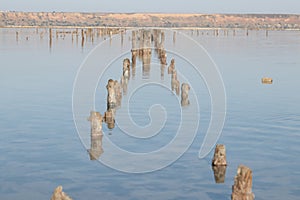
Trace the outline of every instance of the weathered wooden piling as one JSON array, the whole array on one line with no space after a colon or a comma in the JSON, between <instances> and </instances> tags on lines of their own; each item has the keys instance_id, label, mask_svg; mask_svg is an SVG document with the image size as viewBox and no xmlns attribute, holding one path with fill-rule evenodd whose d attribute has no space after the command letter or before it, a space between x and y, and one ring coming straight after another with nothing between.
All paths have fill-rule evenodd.
<instances>
[{"instance_id":1,"label":"weathered wooden piling","mask_svg":"<svg viewBox=\"0 0 300 200\"><path fill-rule=\"evenodd\" d=\"M122 96L122 88L120 83L116 80L114 82L114 86L116 97L116 105L117 107L121 106Z\"/></svg>"},{"instance_id":2,"label":"weathered wooden piling","mask_svg":"<svg viewBox=\"0 0 300 200\"><path fill-rule=\"evenodd\" d=\"M123 61L123 76L128 77L130 76L130 60L127 58L126 57Z\"/></svg>"},{"instance_id":3,"label":"weathered wooden piling","mask_svg":"<svg viewBox=\"0 0 300 200\"><path fill-rule=\"evenodd\" d=\"M180 94L180 83L177 78L177 74L176 70L173 70L171 80L171 87L172 91L175 91L177 96L178 95Z\"/></svg>"},{"instance_id":4,"label":"weathered wooden piling","mask_svg":"<svg viewBox=\"0 0 300 200\"><path fill-rule=\"evenodd\" d=\"M130 60L127 58L126 57L123 61L123 74L122 74L120 83L122 87L123 91L123 94L126 95L127 93L127 88L130 77Z\"/></svg>"},{"instance_id":5,"label":"weathered wooden piling","mask_svg":"<svg viewBox=\"0 0 300 200\"><path fill-rule=\"evenodd\" d=\"M186 83L182 83L181 88L181 106L186 106L190 104L190 102L188 96L188 95L190 88L189 84Z\"/></svg>"},{"instance_id":6,"label":"weathered wooden piling","mask_svg":"<svg viewBox=\"0 0 300 200\"><path fill-rule=\"evenodd\" d=\"M109 108L104 114L104 120L107 125L107 126L109 129L113 129L115 126L115 108Z\"/></svg>"},{"instance_id":7,"label":"weathered wooden piling","mask_svg":"<svg viewBox=\"0 0 300 200\"><path fill-rule=\"evenodd\" d=\"M231 199L234 200L254 200L254 195L252 191L252 173L251 169L246 166L242 165L241 164L238 168L237 173L234 180L234 184L232 187L232 192Z\"/></svg>"},{"instance_id":8,"label":"weathered wooden piling","mask_svg":"<svg viewBox=\"0 0 300 200\"><path fill-rule=\"evenodd\" d=\"M170 65L168 67L168 74L172 74L175 69L175 59L173 58L172 57Z\"/></svg>"},{"instance_id":9,"label":"weathered wooden piling","mask_svg":"<svg viewBox=\"0 0 300 200\"><path fill-rule=\"evenodd\" d=\"M110 79L109 78L108 83L106 86L108 94L107 97L107 106L108 108L113 107L115 107L117 104L117 102L115 90L115 84L114 80Z\"/></svg>"},{"instance_id":10,"label":"weathered wooden piling","mask_svg":"<svg viewBox=\"0 0 300 200\"><path fill-rule=\"evenodd\" d=\"M54 191L52 195L51 200L72 200L72 198L68 196L64 191L63 193L63 189L62 186L58 186Z\"/></svg>"},{"instance_id":11,"label":"weathered wooden piling","mask_svg":"<svg viewBox=\"0 0 300 200\"><path fill-rule=\"evenodd\" d=\"M159 57L160 59L161 64L167 65L167 54L165 50L166 49L161 49Z\"/></svg>"},{"instance_id":12,"label":"weathered wooden piling","mask_svg":"<svg viewBox=\"0 0 300 200\"><path fill-rule=\"evenodd\" d=\"M88 120L89 121L91 122L91 134L94 135L102 135L102 124L103 118L99 112L91 111Z\"/></svg>"},{"instance_id":13,"label":"weathered wooden piling","mask_svg":"<svg viewBox=\"0 0 300 200\"><path fill-rule=\"evenodd\" d=\"M214 156L212 161L212 165L215 166L225 166L227 165L226 156L226 149L225 145L221 144L217 144L215 148Z\"/></svg>"}]
</instances>

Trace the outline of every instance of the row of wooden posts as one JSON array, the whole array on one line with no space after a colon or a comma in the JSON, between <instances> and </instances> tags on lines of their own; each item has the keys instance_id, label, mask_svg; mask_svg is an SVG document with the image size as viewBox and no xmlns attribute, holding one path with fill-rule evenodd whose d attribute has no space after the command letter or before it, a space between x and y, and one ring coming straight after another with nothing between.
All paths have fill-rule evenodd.
<instances>
[{"instance_id":1,"label":"row of wooden posts","mask_svg":"<svg viewBox=\"0 0 300 200\"><path fill-rule=\"evenodd\" d=\"M122 95L126 95L128 82L130 78L131 72L135 75L134 71L137 57L142 57L143 73L147 71L150 66L151 48L151 40L153 40L155 49L162 66L167 66L167 55L164 46L164 33L160 30L153 31L152 35L148 30L146 31L132 32L132 59L125 58L123 61L123 70L120 82L116 80L109 79L106 86L107 92L107 109L103 116L98 112L92 110L88 119L91 124L91 148L89 151L91 161L92 160L98 159L103 152L102 145L102 139L103 135L102 128L102 123L105 122L110 129L114 128L116 109L121 105ZM236 200L254 200L254 195L252 191L252 173L251 169L241 164L238 168L237 173L234 179L234 184L232 187L232 192L231 199ZM226 150L225 145L217 144L215 149L214 156L212 160L212 165L216 182L220 183L224 182L227 164L226 157ZM182 83L180 89L180 83L177 77L177 73L175 67L175 59L171 59L170 65L168 67L168 74L171 75L171 88L178 96L181 88L181 106L188 106L190 103L188 98L190 87L188 83ZM72 199L62 191L62 187L60 186L55 189L51 200L60 200L64 199L69 200ZM265 80L266 82L271 80Z\"/></svg>"}]
</instances>

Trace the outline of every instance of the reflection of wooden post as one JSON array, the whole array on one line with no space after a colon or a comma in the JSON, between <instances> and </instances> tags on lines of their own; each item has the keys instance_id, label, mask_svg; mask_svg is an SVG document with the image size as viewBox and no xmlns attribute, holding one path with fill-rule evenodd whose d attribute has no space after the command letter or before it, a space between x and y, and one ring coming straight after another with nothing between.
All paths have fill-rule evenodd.
<instances>
[{"instance_id":1,"label":"reflection of wooden post","mask_svg":"<svg viewBox=\"0 0 300 200\"><path fill-rule=\"evenodd\" d=\"M52 47L52 30L53 29L49 28L49 44L50 50Z\"/></svg>"},{"instance_id":2,"label":"reflection of wooden post","mask_svg":"<svg viewBox=\"0 0 300 200\"><path fill-rule=\"evenodd\" d=\"M113 129L115 126L115 108L109 108L104 114L104 120L107 125L107 126L109 129Z\"/></svg>"},{"instance_id":3,"label":"reflection of wooden post","mask_svg":"<svg viewBox=\"0 0 300 200\"><path fill-rule=\"evenodd\" d=\"M18 38L19 34L17 30L16 33L16 42L18 42L19 36Z\"/></svg>"},{"instance_id":4,"label":"reflection of wooden post","mask_svg":"<svg viewBox=\"0 0 300 200\"><path fill-rule=\"evenodd\" d=\"M116 98L116 105L117 107L121 106L122 96L122 90L121 85L116 79L115 81L114 86Z\"/></svg>"},{"instance_id":5,"label":"reflection of wooden post","mask_svg":"<svg viewBox=\"0 0 300 200\"><path fill-rule=\"evenodd\" d=\"M213 161L212 159L212 165L215 166L225 166L227 165L226 158L226 150L225 145L221 144L217 144L215 149Z\"/></svg>"},{"instance_id":6,"label":"reflection of wooden post","mask_svg":"<svg viewBox=\"0 0 300 200\"><path fill-rule=\"evenodd\" d=\"M234 180L234 184L232 187L232 192L231 199L234 200L252 200L254 199L254 195L252 191L252 173L251 169L245 166L241 165L238 167L237 174Z\"/></svg>"},{"instance_id":7,"label":"reflection of wooden post","mask_svg":"<svg viewBox=\"0 0 300 200\"><path fill-rule=\"evenodd\" d=\"M52 200L72 200L72 198L67 195L67 194L62 191L63 187L62 189L62 186L58 186L54 191L52 196L51 199Z\"/></svg>"},{"instance_id":8,"label":"reflection of wooden post","mask_svg":"<svg viewBox=\"0 0 300 200\"><path fill-rule=\"evenodd\" d=\"M162 64L160 65L161 73L161 80L164 80L164 76L165 68L166 66Z\"/></svg>"},{"instance_id":9,"label":"reflection of wooden post","mask_svg":"<svg viewBox=\"0 0 300 200\"><path fill-rule=\"evenodd\" d=\"M103 153L102 142L103 135L101 134L91 134L91 147L88 152L89 152L90 158L90 160L97 160L101 155Z\"/></svg>"},{"instance_id":10,"label":"reflection of wooden post","mask_svg":"<svg viewBox=\"0 0 300 200\"><path fill-rule=\"evenodd\" d=\"M213 172L214 170L214 174L215 182L218 183L224 183L225 181L226 170L226 166L212 166Z\"/></svg>"},{"instance_id":11,"label":"reflection of wooden post","mask_svg":"<svg viewBox=\"0 0 300 200\"><path fill-rule=\"evenodd\" d=\"M173 35L173 44L177 43L176 42L176 32L174 30Z\"/></svg>"}]
</instances>

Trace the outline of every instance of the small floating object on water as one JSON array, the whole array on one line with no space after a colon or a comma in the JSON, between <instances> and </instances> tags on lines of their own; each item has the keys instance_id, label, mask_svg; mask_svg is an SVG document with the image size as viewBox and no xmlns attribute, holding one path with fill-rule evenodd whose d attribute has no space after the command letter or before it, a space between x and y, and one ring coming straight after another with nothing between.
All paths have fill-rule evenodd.
<instances>
[{"instance_id":1,"label":"small floating object on water","mask_svg":"<svg viewBox=\"0 0 300 200\"><path fill-rule=\"evenodd\" d=\"M272 78L264 77L261 79L263 84L272 84L273 80Z\"/></svg>"}]
</instances>

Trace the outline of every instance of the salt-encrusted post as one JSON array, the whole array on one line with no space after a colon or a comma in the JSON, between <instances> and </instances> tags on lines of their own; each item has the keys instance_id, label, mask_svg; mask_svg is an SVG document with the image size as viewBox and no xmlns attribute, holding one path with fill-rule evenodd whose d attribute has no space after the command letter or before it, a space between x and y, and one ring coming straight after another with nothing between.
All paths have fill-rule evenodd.
<instances>
[{"instance_id":1,"label":"salt-encrusted post","mask_svg":"<svg viewBox=\"0 0 300 200\"><path fill-rule=\"evenodd\" d=\"M181 106L186 106L190 104L190 102L188 96L190 88L189 84L185 83L182 83L181 88Z\"/></svg>"},{"instance_id":2,"label":"salt-encrusted post","mask_svg":"<svg viewBox=\"0 0 300 200\"><path fill-rule=\"evenodd\" d=\"M97 134L102 135L102 124L103 118L99 112L91 111L89 116L88 121L90 121L91 125L91 134L93 135Z\"/></svg>"},{"instance_id":3,"label":"salt-encrusted post","mask_svg":"<svg viewBox=\"0 0 300 200\"><path fill-rule=\"evenodd\" d=\"M51 200L72 200L72 198L67 195L67 194L63 192L63 190L62 186L58 186L54 191L52 195Z\"/></svg>"},{"instance_id":4,"label":"salt-encrusted post","mask_svg":"<svg viewBox=\"0 0 300 200\"><path fill-rule=\"evenodd\" d=\"M251 169L246 166L242 165L241 164L238 168L237 173L234 180L234 184L232 187L232 192L231 199L234 200L254 200L254 195L252 191L252 173Z\"/></svg>"},{"instance_id":5,"label":"salt-encrusted post","mask_svg":"<svg viewBox=\"0 0 300 200\"><path fill-rule=\"evenodd\" d=\"M212 162L212 168L214 172L214 176L216 184L217 183L224 183L225 181L226 168L227 164L226 157L226 150L225 145L221 144L217 144L215 148L214 156Z\"/></svg>"},{"instance_id":6,"label":"salt-encrusted post","mask_svg":"<svg viewBox=\"0 0 300 200\"><path fill-rule=\"evenodd\" d=\"M107 86L106 86L108 94L107 97L107 104L108 108L113 107L115 107L117 104L117 102L115 90L115 84L114 80L110 79L109 78L108 82Z\"/></svg>"},{"instance_id":7,"label":"salt-encrusted post","mask_svg":"<svg viewBox=\"0 0 300 200\"><path fill-rule=\"evenodd\" d=\"M227 165L226 158L226 150L225 145L221 144L217 144L215 149L214 156L212 161L212 165L215 166L225 166Z\"/></svg>"}]
</instances>

